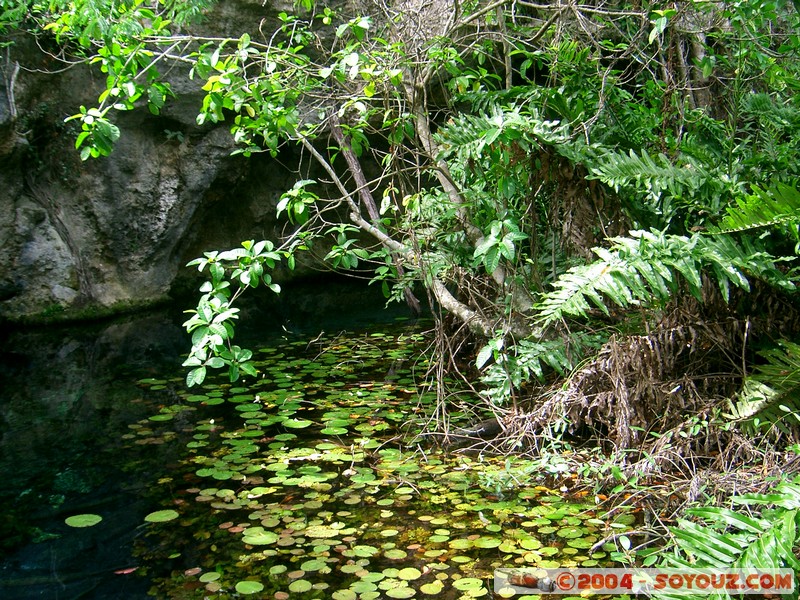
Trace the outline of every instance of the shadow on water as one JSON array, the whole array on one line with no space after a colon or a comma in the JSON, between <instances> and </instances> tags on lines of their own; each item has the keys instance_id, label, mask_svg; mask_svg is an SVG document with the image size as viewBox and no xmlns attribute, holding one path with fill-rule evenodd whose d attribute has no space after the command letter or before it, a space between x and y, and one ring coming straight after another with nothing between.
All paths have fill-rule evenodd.
<instances>
[{"instance_id":1,"label":"shadow on water","mask_svg":"<svg viewBox=\"0 0 800 600\"><path fill-rule=\"evenodd\" d=\"M5 600L41 598L65 600L76 599L144 598L149 584L145 578L130 574L132 541L141 533L142 518L155 507L149 488L163 475L185 441L176 439L158 446L132 446L123 439L131 424L153 413L154 403L164 398L148 398L135 383L142 378L180 376L182 357L188 349L188 338L180 325L192 300L146 314L77 327L27 328L3 332L0 359L0 491L0 595ZM274 338L356 328L408 315L402 306L384 312L384 302L377 289L333 282L322 285L286 288L280 300L271 299L248 307L242 321L239 344L263 343ZM102 514L104 527L69 528L64 518L81 512Z\"/></svg>"}]
</instances>

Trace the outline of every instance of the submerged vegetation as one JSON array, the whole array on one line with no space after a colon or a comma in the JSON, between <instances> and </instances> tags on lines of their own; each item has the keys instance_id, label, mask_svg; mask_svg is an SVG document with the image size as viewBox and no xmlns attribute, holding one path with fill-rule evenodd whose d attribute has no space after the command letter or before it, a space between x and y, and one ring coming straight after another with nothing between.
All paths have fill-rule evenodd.
<instances>
[{"instance_id":1,"label":"submerged vegetation","mask_svg":"<svg viewBox=\"0 0 800 600\"><path fill-rule=\"evenodd\" d=\"M417 592L408 582L462 581L468 598L494 561L600 561L654 564L653 547L682 564L772 564L795 567L797 441L800 424L797 271L800 236L800 104L800 16L795 2L755 0L729 2L582 4L399 2L337 7L302 1L233 38L206 36L193 24L214 2L25 2L4 11L2 27L23 30L101 68L108 81L96 104L70 117L82 127L75 144L84 159L108 156L122 133L113 122L114 111L146 106L157 115L173 92L163 74L174 64L188 65L204 95L198 125L226 124L244 157L261 151L277 158L288 144L302 149L297 182L274 207L288 223L284 239L246 241L236 249L208 252L190 264L209 277L185 325L192 337L186 384L201 391L155 418L169 424L189 417L191 403L237 407L221 421L203 415L194 444L196 498L214 509L169 521L165 527L204 526L197 571L185 574L187 585L221 593L256 594L280 582L293 592L311 592L347 575L337 597L410 597ZM431 309L435 325L424 365L411 380L357 387L366 358L338 357L327 367L311 362L288 363L277 377L265 356L234 343L240 294L258 286L280 292L274 273L310 259L381 285L388 300ZM638 537L611 533L607 548L594 548L614 528L613 510L628 506L645 509ZM425 442L455 436L461 455L428 457ZM505 537L506 527L566 540L592 539L590 546L545 544L548 538ZM420 498L429 519L408 530L407 496ZM375 428L419 420L390 445ZM495 422L491 438L460 443L486 417ZM233 558L254 571L252 579L215 569ZM226 371L231 387L208 394L213 370ZM313 370L335 370L342 378L314 387ZM229 510L244 513L223 527L203 521ZM463 531L432 505L464 511ZM223 539L238 544L224 560L213 558ZM678 510L699 503L680 525L670 529ZM305 431L336 439L305 446ZM395 568L392 557L411 552L413 560ZM377 535L360 529L362 523L381 523ZM588 504L570 500L572 493L590 494ZM747 506L749 515L724 507L732 502ZM381 352L402 352L380 339ZM615 508L596 508L604 494ZM328 496L345 505L327 509ZM580 475L574 490L567 474Z\"/></svg>"}]
</instances>

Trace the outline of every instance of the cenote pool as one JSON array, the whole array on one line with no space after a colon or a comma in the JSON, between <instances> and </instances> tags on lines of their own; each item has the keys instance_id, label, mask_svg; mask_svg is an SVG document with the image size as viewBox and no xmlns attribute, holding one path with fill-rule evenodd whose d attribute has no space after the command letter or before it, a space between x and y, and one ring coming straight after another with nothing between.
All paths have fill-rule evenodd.
<instances>
[{"instance_id":1,"label":"cenote pool","mask_svg":"<svg viewBox=\"0 0 800 600\"><path fill-rule=\"evenodd\" d=\"M324 305L271 306L263 314L248 317L246 345L254 350L261 376L232 384L214 376L199 388L186 389L180 364L187 345L179 310L79 328L11 332L4 339L0 500L3 504L0 597L9 598L308 598L359 599L427 597L448 598L492 597L493 571L498 568L605 565L613 546L596 543L631 526L633 514L600 512L590 497L569 497L549 488L536 463L440 450L409 442L438 404L436 393L424 386L430 340L424 324L396 318L403 314L370 310L362 290L340 290ZM341 318L346 305L354 312Z\"/></svg>"}]
</instances>

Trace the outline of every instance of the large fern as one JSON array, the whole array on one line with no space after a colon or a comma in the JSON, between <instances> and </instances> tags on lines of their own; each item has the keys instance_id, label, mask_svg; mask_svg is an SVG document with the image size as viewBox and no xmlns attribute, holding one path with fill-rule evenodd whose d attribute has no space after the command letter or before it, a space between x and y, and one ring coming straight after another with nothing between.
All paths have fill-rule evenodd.
<instances>
[{"instance_id":1,"label":"large fern","mask_svg":"<svg viewBox=\"0 0 800 600\"><path fill-rule=\"evenodd\" d=\"M777 347L766 350L759 353L767 360L766 364L762 365L746 380L742 390L736 399L730 402L728 417L740 422L739 426L744 432L752 435L773 429L789 436L800 424L800 345L787 340L781 340Z\"/></svg>"},{"instance_id":2,"label":"large fern","mask_svg":"<svg viewBox=\"0 0 800 600\"><path fill-rule=\"evenodd\" d=\"M634 305L650 305L665 301L675 293L682 278L691 294L702 301L702 276L705 271L715 278L723 295L727 300L732 285L746 290L750 289L748 275L761 278L780 288L794 289L793 282L776 268L774 258L746 241L739 245L729 236L709 236L696 233L691 236L681 236L652 231L632 231L629 236L612 238L611 248L593 248L600 259L593 263L572 268L556 281L553 290L543 296L538 305L537 319L543 326L569 316L583 317L594 307L608 314L608 305L615 305L624 308Z\"/></svg>"},{"instance_id":3,"label":"large fern","mask_svg":"<svg viewBox=\"0 0 800 600\"><path fill-rule=\"evenodd\" d=\"M650 198L657 198L666 193L672 196L686 197L695 195L697 191L705 186L719 187L713 174L697 161L687 157L682 165L675 164L664 154L652 156L644 149L638 154L632 150L627 154L621 151L610 151L598 156L596 161L588 165L589 179L598 179L618 191L625 189L638 193L644 192Z\"/></svg>"}]
</instances>

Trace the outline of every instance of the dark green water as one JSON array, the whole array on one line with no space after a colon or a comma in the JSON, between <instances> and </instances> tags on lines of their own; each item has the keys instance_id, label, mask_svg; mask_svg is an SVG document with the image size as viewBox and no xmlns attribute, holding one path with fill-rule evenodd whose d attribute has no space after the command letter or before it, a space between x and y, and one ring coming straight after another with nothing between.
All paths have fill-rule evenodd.
<instances>
[{"instance_id":1,"label":"dark green water","mask_svg":"<svg viewBox=\"0 0 800 600\"><path fill-rule=\"evenodd\" d=\"M131 554L135 540L143 534L143 518L159 501L152 488L184 450L185 441L179 438L156 445L137 446L124 438L130 425L153 414L167 399L164 394L147 394L136 383L140 378L181 377L180 364L189 344L180 324L184 319L182 304L153 313L78 327L29 328L3 332L0 357L0 514L0 597L4 599L144 598L149 585L147 579L126 571L138 564ZM376 290L335 283L322 287L287 288L282 300L251 309L241 333L246 343L260 343L347 328L357 328L406 314L402 308L386 312ZM63 519L75 513L102 513L104 526L81 529L66 527Z\"/></svg>"}]
</instances>

